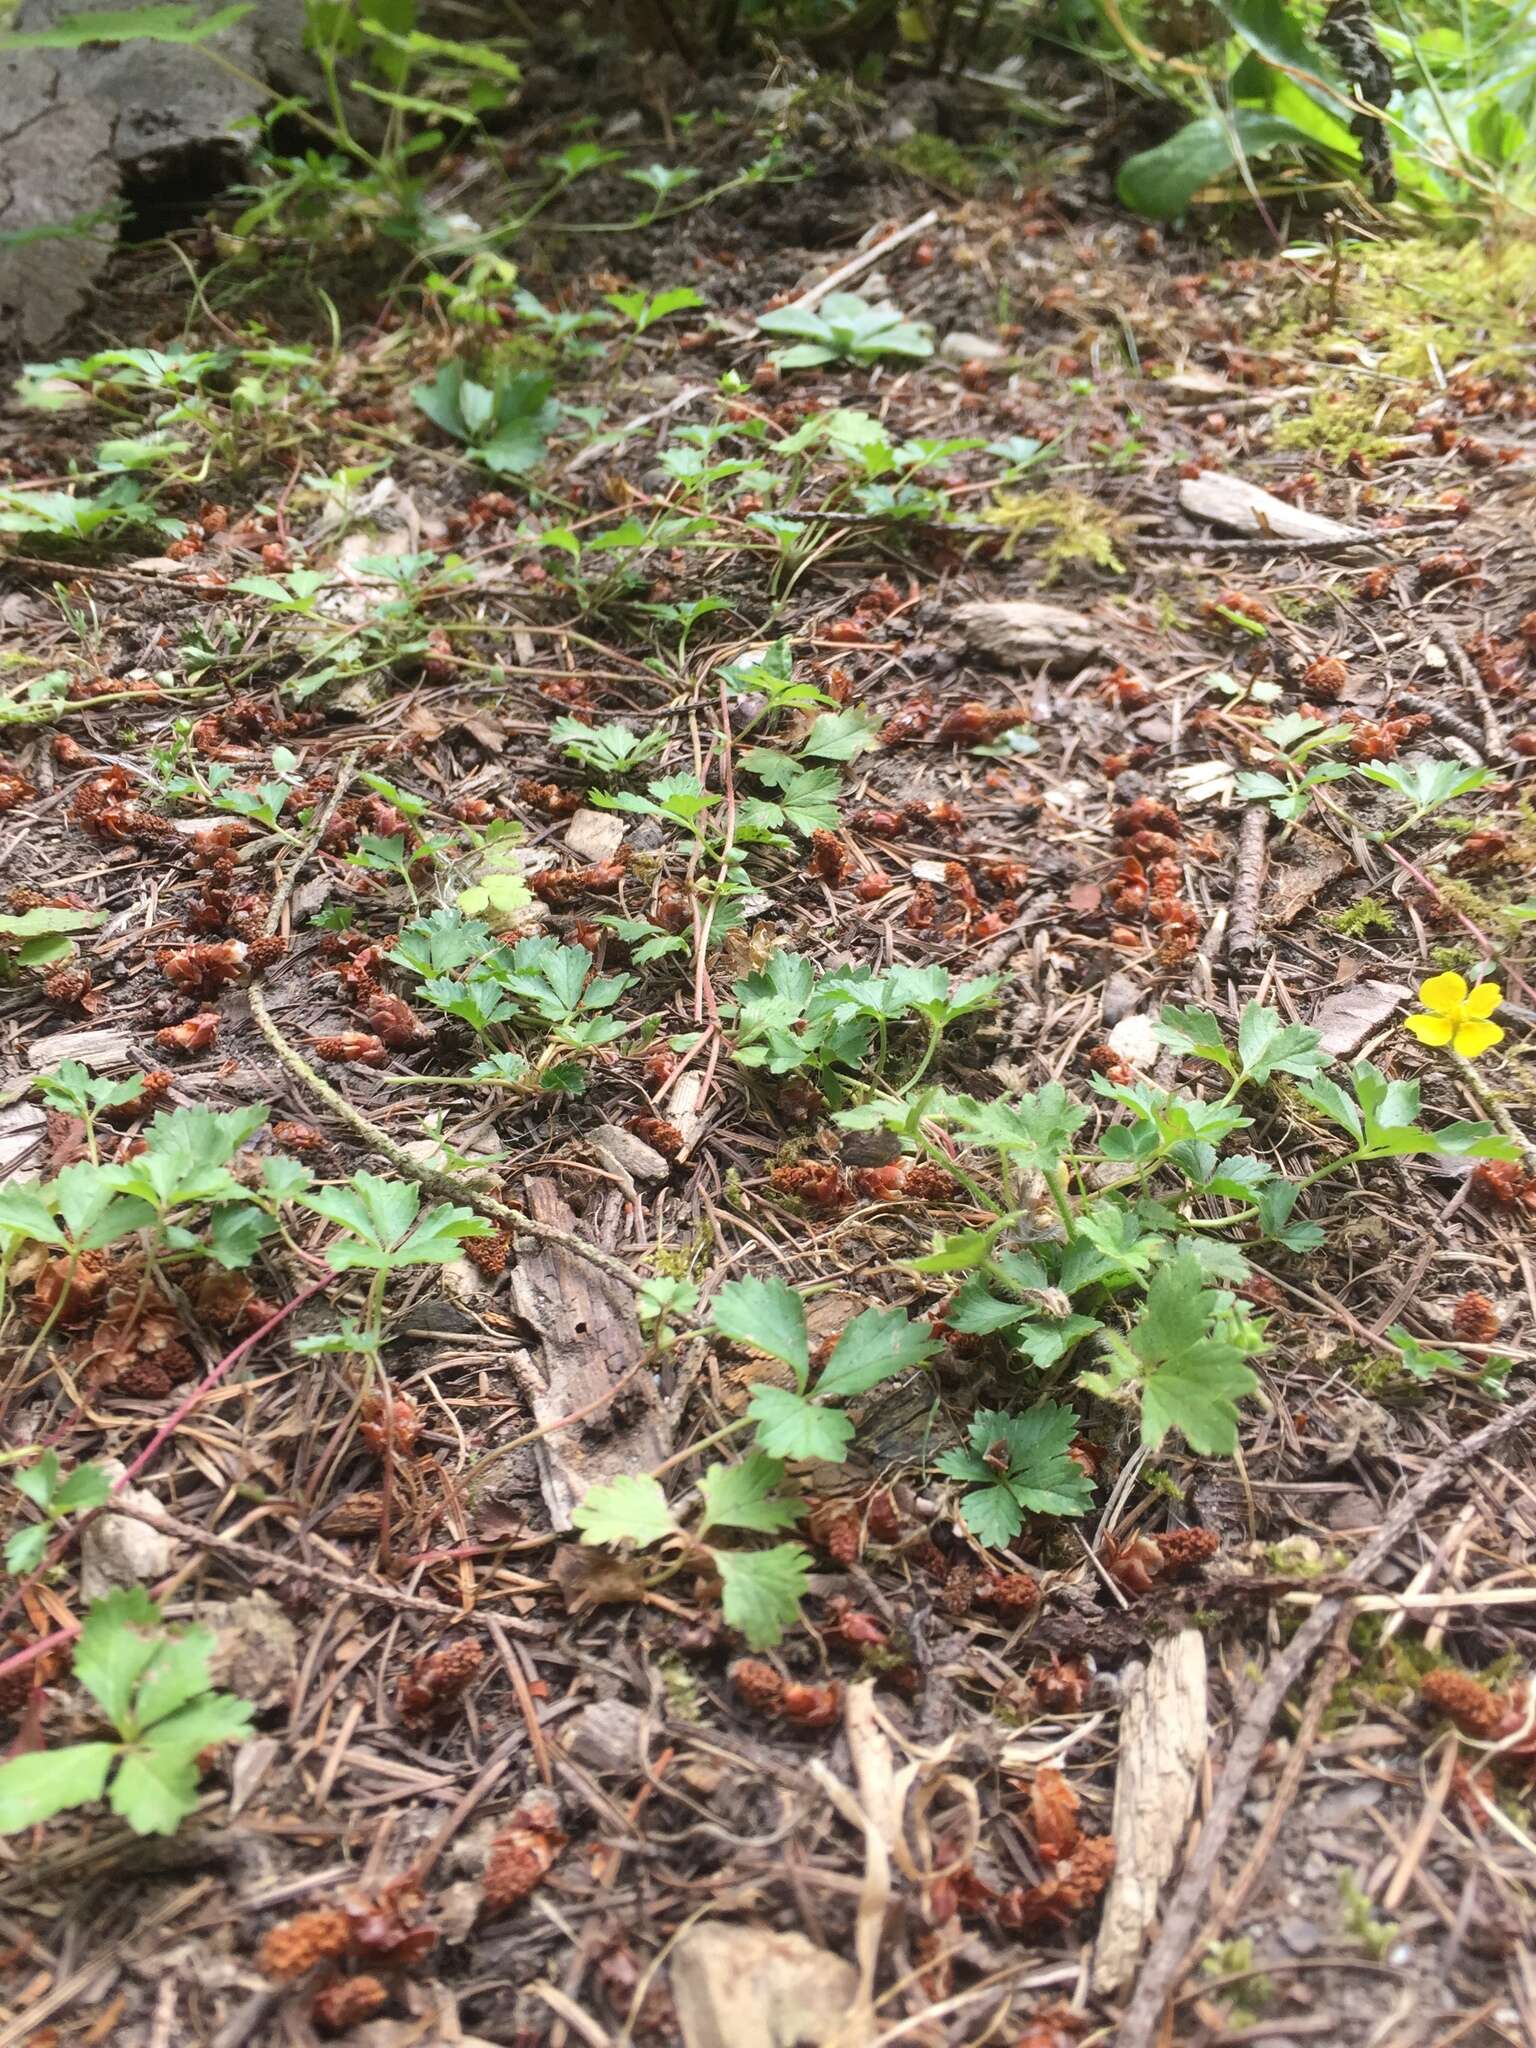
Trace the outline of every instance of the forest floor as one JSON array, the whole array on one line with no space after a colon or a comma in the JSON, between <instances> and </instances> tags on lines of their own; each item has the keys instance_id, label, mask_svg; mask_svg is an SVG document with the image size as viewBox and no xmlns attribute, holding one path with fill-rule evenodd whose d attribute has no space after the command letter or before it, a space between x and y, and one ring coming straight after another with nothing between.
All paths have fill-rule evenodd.
<instances>
[{"instance_id":1,"label":"forest floor","mask_svg":"<svg viewBox=\"0 0 1536 2048\"><path fill-rule=\"evenodd\" d=\"M197 1812L171 1837L139 1837L97 1804L0 1850L1 2044L695 2044L1512 2043L1536 2039L1530 1744L1532 1439L1498 1427L1528 1397L1536 1327L1529 916L1536 663L1531 282L1521 258L1387 240L1272 252L1165 236L1111 210L1092 145L1011 159L928 150L855 95L746 88L719 124L647 116L516 239L517 282L551 313L603 312L605 293L697 293L644 331L518 315L475 328L359 294L357 247L210 230L124 254L76 362L100 348L216 350L153 508L185 529L5 536L5 908L104 912L49 979L17 967L4 993L3 1167L14 1188L138 1153L156 1111L249 1112L225 1150L241 1195L280 1157L338 1196L416 1171L498 1230L378 1283L333 1259L339 1216L288 1199L277 1231L179 1195L178 1235L139 1231L77 1265L13 1232L5 1440L131 1471L131 1513L82 1519L81 1554L218 1637L218 1680L254 1703L252 1738L208 1758ZM793 1626L727 1624L717 1551L580 1544L570 1512L591 1482L659 1474L674 1511L782 1365L709 1323L722 1286L788 1282L819 1348L872 1305L933 1324L924 1363L853 1397L846 1458L789 1460L793 1488L813 1558ZM1226 1078L1156 1020L1166 1004L1236 1022L1254 1004L1394 1082L1384 1125L1496 1127L1498 1140L1388 1145L1263 1218L1196 1156ZM1173 1232L1226 1247L1205 1269L1258 1349L1233 1457L1138 1441L1134 1409L1073 1386ZM851 1129L838 1110L912 1099L927 1037L910 1009L837 1050L786 960L809 977L925 966L997 981L945 1029L923 1080L986 1103L1061 1086L1088 1113L1061 1223L1042 1181L945 1127ZM1070 1401L1092 1504L982 1546L938 1456L1043 1393ZM66 1644L86 1605L77 1523L2 1595L11 1754L90 1729ZM54 492L177 400L140 361L54 379L5 421L5 488ZM757 317L864 253L848 289L932 328L932 355L774 370ZM548 448L531 473L491 473L413 401L445 363L490 348L527 379L506 405ZM1303 1054L1242 1089L1242 1154L1300 1182L1348 1149ZM466 910L590 955L487 1019L464 992ZM1475 1062L1418 1043L1402 1026L1426 977L1491 973L1504 1040ZM1217 1826L1212 1882L1162 1937L1173 2015L1128 2006L1163 1879ZM1007 1213L1018 1284L962 1329L955 1271L912 1265ZM636 227L632 166L693 166L688 209ZM1155 1128L1165 1180L1114 1206L1128 1153L1093 1134ZM70 1059L129 1100L37 1094ZM1078 1290L1060 1260L1090 1220L1103 1256ZM769 177L732 186L770 125L785 139ZM494 190L469 166L451 203L493 219ZM565 138L555 118L511 157L518 178ZM1251 486L1334 528L1287 533ZM1271 1726L1264 1673L1293 1677ZM1197 489L1234 478L1216 523ZM1282 1666L1309 1616L1325 1639Z\"/></svg>"}]
</instances>

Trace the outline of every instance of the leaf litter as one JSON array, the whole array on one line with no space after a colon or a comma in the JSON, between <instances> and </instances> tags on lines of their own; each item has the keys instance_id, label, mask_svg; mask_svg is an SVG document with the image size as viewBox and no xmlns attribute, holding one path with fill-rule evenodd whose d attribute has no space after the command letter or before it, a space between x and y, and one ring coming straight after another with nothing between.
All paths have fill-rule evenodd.
<instances>
[{"instance_id":1,"label":"leaf litter","mask_svg":"<svg viewBox=\"0 0 1536 2048\"><path fill-rule=\"evenodd\" d=\"M483 382L446 331L360 316L283 411L295 430L170 497L165 557L17 544L2 571L38 620L4 682L5 998L19 1074L51 1076L6 1187L9 1442L126 1480L113 1505L20 1487L0 1675L12 1758L79 1751L107 1784L79 1559L131 1528L115 1596L219 1711L159 1783L182 1863L144 1861L128 1797L8 1841L0 1888L33 1969L17 2024L210 2041L436 2023L444 2040L1112 2039L1208 1803L1198 1762L1243 1753L1255 1671L1319 1603L1364 1590L1297 1678L1176 1959L1177 2038L1217 2041L1233 2024L1370 2039L1382 1996L1513 2039L1528 2015L1529 1637L1515 1600L1533 1541L1518 1429L1437 1490L1446 1448L1526 1410L1531 1339L1528 973L1532 631L1518 569L1518 462L1470 474L1453 451L1464 421L1519 411L1513 382L1451 366L1414 389L1422 420L1384 470L1274 431L1309 419L1315 352L1270 333L1275 298L1315 320L1317 292L1289 266L1125 230L1083 187L1019 249L1016 203L972 199L883 244L882 275L804 304L801 287L922 202L873 163L844 188L814 163L804 179L589 246L530 250L525 340L604 305L634 336L579 325ZM300 1643L294 1676L253 1722L209 1684L200 1616L254 1593L277 1602ZM1401 1030L1420 983L1448 972L1499 984L1506 1039L1473 1066ZM21 476L61 475L84 444L69 412L27 416ZM1426 1502L1357 1589L1351 1562L1414 1481ZM1016 286L999 356L945 356L945 331L996 332L995 269ZM124 255L125 340L172 341ZM786 208L821 196L838 239L808 263ZM623 1706L642 1732L623 1754L581 1744L588 1716ZM121 538L150 516L121 492L100 516Z\"/></svg>"}]
</instances>

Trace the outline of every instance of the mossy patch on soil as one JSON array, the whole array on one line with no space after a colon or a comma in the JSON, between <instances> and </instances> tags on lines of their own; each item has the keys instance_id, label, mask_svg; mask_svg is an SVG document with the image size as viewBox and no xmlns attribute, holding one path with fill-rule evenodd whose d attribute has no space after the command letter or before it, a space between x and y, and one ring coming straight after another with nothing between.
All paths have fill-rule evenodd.
<instances>
[{"instance_id":1,"label":"mossy patch on soil","mask_svg":"<svg viewBox=\"0 0 1536 2048\"><path fill-rule=\"evenodd\" d=\"M1123 564L1115 551L1123 523L1094 499L1069 487L1033 492L998 491L980 515L983 522L1004 532L1003 559L1012 560L1022 539L1039 534L1048 535L1039 550L1047 572L1042 580L1047 586L1079 564L1123 574Z\"/></svg>"}]
</instances>

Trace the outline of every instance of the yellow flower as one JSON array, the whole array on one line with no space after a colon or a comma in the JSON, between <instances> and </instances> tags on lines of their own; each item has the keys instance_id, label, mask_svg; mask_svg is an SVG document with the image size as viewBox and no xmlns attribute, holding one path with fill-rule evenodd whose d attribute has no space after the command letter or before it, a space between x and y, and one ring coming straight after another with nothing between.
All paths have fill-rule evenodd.
<instances>
[{"instance_id":1,"label":"yellow flower","mask_svg":"<svg viewBox=\"0 0 1536 2048\"><path fill-rule=\"evenodd\" d=\"M1473 1060L1500 1042L1505 1035L1502 1027L1488 1020L1503 999L1503 991L1496 983L1484 982L1472 990L1460 973L1446 972L1422 982L1418 993L1426 1013L1405 1018L1406 1028L1424 1045L1450 1048L1461 1057Z\"/></svg>"}]
</instances>

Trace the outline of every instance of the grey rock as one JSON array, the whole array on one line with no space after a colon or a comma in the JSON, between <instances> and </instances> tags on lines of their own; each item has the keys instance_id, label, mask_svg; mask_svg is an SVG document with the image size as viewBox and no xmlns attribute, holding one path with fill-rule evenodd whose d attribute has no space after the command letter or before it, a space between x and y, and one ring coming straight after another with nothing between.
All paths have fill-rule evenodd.
<instances>
[{"instance_id":1,"label":"grey rock","mask_svg":"<svg viewBox=\"0 0 1536 2048\"><path fill-rule=\"evenodd\" d=\"M835 2038L847 2048L867 2048L874 2032L852 2013L859 1976L852 1963L819 1948L798 1932L779 1933L762 1926L706 1921L694 1926L677 1941L671 1956L671 1985L685 2048L829 2048Z\"/></svg>"},{"instance_id":2,"label":"grey rock","mask_svg":"<svg viewBox=\"0 0 1536 2048\"><path fill-rule=\"evenodd\" d=\"M203 179L212 193L246 162L256 131L252 121L268 97L259 81L268 77L287 90L302 78L302 0L258 0L247 14L204 47L137 40L58 50L22 50L0 57L0 344L32 354L48 346L85 304L116 243L115 212L125 185ZM25 0L9 26L24 32L49 29L63 17L113 7L116 0ZM252 78L236 78L206 53L213 48ZM213 14L220 0L198 0L204 12Z\"/></svg>"},{"instance_id":3,"label":"grey rock","mask_svg":"<svg viewBox=\"0 0 1536 2048\"><path fill-rule=\"evenodd\" d=\"M269 1596L259 1593L204 1608L198 1618L215 1630L215 1644L210 1663L211 1684L236 1693L258 1705L270 1705L285 1693L297 1670L297 1631L291 1620Z\"/></svg>"},{"instance_id":4,"label":"grey rock","mask_svg":"<svg viewBox=\"0 0 1536 2048\"><path fill-rule=\"evenodd\" d=\"M953 364L963 364L974 361L994 363L1005 358L1009 351L996 340L965 330L955 330L944 337L938 350L942 359Z\"/></svg>"},{"instance_id":5,"label":"grey rock","mask_svg":"<svg viewBox=\"0 0 1536 2048\"><path fill-rule=\"evenodd\" d=\"M573 814L565 834L565 845L574 856L588 863L597 864L611 860L625 840L626 825L622 816L612 812L583 808Z\"/></svg>"},{"instance_id":6,"label":"grey rock","mask_svg":"<svg viewBox=\"0 0 1536 2048\"><path fill-rule=\"evenodd\" d=\"M81 1596L86 1605L113 1592L160 1579L169 1571L176 1546L172 1537L141 1522L105 1510L88 1523L81 1538ZM127 1485L115 1496L123 1507L151 1513L160 1512L162 1504L147 1490ZM126 1468L120 1459L100 1460L102 1471L114 1482L122 1478Z\"/></svg>"},{"instance_id":7,"label":"grey rock","mask_svg":"<svg viewBox=\"0 0 1536 2048\"><path fill-rule=\"evenodd\" d=\"M1280 1939L1293 1954L1305 1957L1315 1953L1322 1943L1322 1934L1314 1923L1302 1916L1292 1916L1280 1922L1277 1931Z\"/></svg>"},{"instance_id":8,"label":"grey rock","mask_svg":"<svg viewBox=\"0 0 1536 2048\"><path fill-rule=\"evenodd\" d=\"M605 1124L595 1128L590 1134L590 1141L616 1171L633 1181L656 1182L667 1178L671 1170L669 1161L660 1153L623 1127Z\"/></svg>"},{"instance_id":9,"label":"grey rock","mask_svg":"<svg viewBox=\"0 0 1536 2048\"><path fill-rule=\"evenodd\" d=\"M1144 995L1143 985L1130 975L1116 971L1106 979L1101 991L1101 1015L1105 1026L1113 1026L1136 1010Z\"/></svg>"},{"instance_id":10,"label":"grey rock","mask_svg":"<svg viewBox=\"0 0 1536 2048\"><path fill-rule=\"evenodd\" d=\"M565 1748L576 1761L593 1770L639 1774L647 1754L647 1731L655 1725L643 1711L617 1698L587 1704L571 1725L565 1737Z\"/></svg>"}]
</instances>

